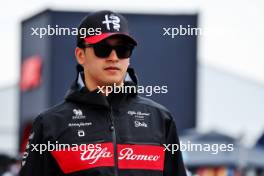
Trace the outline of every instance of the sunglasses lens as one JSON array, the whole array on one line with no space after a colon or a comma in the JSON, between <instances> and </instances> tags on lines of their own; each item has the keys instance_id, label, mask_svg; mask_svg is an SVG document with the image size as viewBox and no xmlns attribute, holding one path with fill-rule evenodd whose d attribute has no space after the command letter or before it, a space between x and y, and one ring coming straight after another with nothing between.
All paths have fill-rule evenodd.
<instances>
[{"instance_id":1,"label":"sunglasses lens","mask_svg":"<svg viewBox=\"0 0 264 176\"><path fill-rule=\"evenodd\" d=\"M102 43L104 44L99 43L101 44L97 44L93 45L95 55L100 58L104 58L108 57L111 53L113 49L115 50L117 55L119 59L125 59L131 56L133 48L134 48L133 45L122 45L112 46L108 44Z\"/></svg>"},{"instance_id":2,"label":"sunglasses lens","mask_svg":"<svg viewBox=\"0 0 264 176\"><path fill-rule=\"evenodd\" d=\"M112 50L112 47L109 45L101 44L97 44L93 46L94 50L96 56L101 58L105 58L109 56Z\"/></svg>"},{"instance_id":3,"label":"sunglasses lens","mask_svg":"<svg viewBox=\"0 0 264 176\"><path fill-rule=\"evenodd\" d=\"M116 46L115 48L117 55L119 59L125 59L131 56L133 48L133 46L125 45L119 45L121 46Z\"/></svg>"}]
</instances>

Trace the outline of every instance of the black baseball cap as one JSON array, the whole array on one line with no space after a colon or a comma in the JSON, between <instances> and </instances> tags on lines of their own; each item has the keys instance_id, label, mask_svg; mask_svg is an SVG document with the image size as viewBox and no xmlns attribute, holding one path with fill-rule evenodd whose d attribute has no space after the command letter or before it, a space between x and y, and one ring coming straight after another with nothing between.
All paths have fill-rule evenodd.
<instances>
[{"instance_id":1,"label":"black baseball cap","mask_svg":"<svg viewBox=\"0 0 264 176\"><path fill-rule=\"evenodd\" d=\"M112 36L119 36L125 39L132 44L136 46L137 44L136 40L129 34L128 25L128 23L125 17L120 14L107 10L103 10L105 11L99 11L91 13L84 17L81 22L78 28L79 30L84 28L87 30L91 29L95 31L100 30L91 34L91 33L86 32L86 33L85 37L79 34L78 32L77 41L77 45L78 47L82 47L84 43L91 44L95 44L103 40Z\"/></svg>"}]
</instances>

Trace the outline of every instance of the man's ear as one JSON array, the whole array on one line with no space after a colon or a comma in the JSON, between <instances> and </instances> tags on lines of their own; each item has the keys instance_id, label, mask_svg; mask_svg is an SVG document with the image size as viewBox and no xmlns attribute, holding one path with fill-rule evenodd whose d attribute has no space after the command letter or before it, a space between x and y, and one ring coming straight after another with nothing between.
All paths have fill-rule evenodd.
<instances>
[{"instance_id":1,"label":"man's ear","mask_svg":"<svg viewBox=\"0 0 264 176\"><path fill-rule=\"evenodd\" d=\"M75 56L77 60L77 62L81 65L83 65L85 61L85 54L84 49L77 47L75 49Z\"/></svg>"}]
</instances>

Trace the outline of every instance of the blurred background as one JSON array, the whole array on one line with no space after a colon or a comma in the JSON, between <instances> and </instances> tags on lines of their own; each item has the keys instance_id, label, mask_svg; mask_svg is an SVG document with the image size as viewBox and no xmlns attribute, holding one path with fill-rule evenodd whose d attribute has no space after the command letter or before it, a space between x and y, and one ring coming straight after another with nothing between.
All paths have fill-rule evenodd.
<instances>
[{"instance_id":1,"label":"blurred background","mask_svg":"<svg viewBox=\"0 0 264 176\"><path fill-rule=\"evenodd\" d=\"M47 108L61 101L70 84L75 77L75 62L74 58L75 36L46 36L42 39L31 35L31 27L44 27L48 25L58 25L62 27L77 27L83 16L92 11L108 9L124 14L128 19L132 33L139 42L131 61L139 77L141 85L168 85L168 94L154 95L149 97L165 105L175 116L181 140L197 143L231 143L235 146L233 152L219 152L216 156L205 152L183 152L185 164L190 174L211 176L216 175L264 175L264 61L263 46L264 36L263 32L264 2L258 0L241 2L237 0L229 1L194 1L159 0L152 2L135 0L131 1L114 0L90 2L78 0L72 1L67 0L48 1L30 0L25 2L13 0L8 0L0 6L0 35L1 41L0 45L2 56L0 60L0 175L15 174L19 169L19 160L31 129L31 124L36 115ZM164 28L176 28L180 25L201 29L202 33L198 35L185 35L172 37L164 34Z\"/></svg>"}]
</instances>

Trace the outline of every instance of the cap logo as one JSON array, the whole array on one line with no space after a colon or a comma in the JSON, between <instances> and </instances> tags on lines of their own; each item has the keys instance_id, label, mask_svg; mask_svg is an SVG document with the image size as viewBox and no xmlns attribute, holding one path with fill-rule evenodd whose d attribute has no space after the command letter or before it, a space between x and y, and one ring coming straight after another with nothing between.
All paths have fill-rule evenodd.
<instances>
[{"instance_id":1,"label":"cap logo","mask_svg":"<svg viewBox=\"0 0 264 176\"><path fill-rule=\"evenodd\" d=\"M117 31L119 31L120 27L120 18L117 16L113 14L109 15L105 15L105 20L101 22L104 24L105 24L107 29L110 30L110 24L112 24L113 29Z\"/></svg>"}]
</instances>

